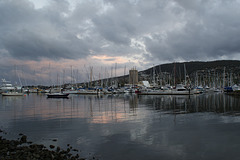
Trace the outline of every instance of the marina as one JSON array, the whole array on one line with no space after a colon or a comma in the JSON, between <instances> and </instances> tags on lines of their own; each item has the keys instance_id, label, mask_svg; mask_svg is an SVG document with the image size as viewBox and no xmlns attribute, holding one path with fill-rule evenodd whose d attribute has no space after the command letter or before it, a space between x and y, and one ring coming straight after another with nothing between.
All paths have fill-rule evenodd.
<instances>
[{"instance_id":1,"label":"marina","mask_svg":"<svg viewBox=\"0 0 240 160\"><path fill-rule=\"evenodd\" d=\"M240 156L239 150L240 146L240 34L239 12L240 0L221 1L159 0L125 0L121 1L99 0L42 0L1 0L0 5L0 103L0 160L143 160L238 160Z\"/></svg>"},{"instance_id":2,"label":"marina","mask_svg":"<svg viewBox=\"0 0 240 160\"><path fill-rule=\"evenodd\" d=\"M219 159L236 159L239 155L238 149L240 142L239 136L240 132L240 99L234 96L230 96L224 93L217 93L185 95L145 95L129 94L85 95L71 94L68 99L53 98L48 99L45 93L39 94L31 93L24 96L0 96L0 123L1 129L8 133L7 135L1 134L1 135L15 140L19 133L23 133L27 135L29 140L39 144L59 146L66 149L68 144L80 151L80 155L87 158L92 157L105 160L136 159L141 160L146 159L199 159L199 157L206 160Z\"/></svg>"}]
</instances>

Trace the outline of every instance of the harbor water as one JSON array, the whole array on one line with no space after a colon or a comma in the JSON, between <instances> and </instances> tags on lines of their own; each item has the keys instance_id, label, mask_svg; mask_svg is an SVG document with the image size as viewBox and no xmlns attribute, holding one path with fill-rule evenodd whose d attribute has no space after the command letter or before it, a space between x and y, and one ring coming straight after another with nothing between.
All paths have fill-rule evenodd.
<instances>
[{"instance_id":1,"label":"harbor water","mask_svg":"<svg viewBox=\"0 0 240 160\"><path fill-rule=\"evenodd\" d=\"M31 94L20 97L0 96L0 129L7 132L6 137L16 139L19 133L27 135L29 140L39 144L59 146L66 149L68 144L74 148L78 149L82 157L106 160L154 160L158 159L169 160L224 160L229 159L234 160L238 160L240 156L240 98L227 95L223 93L212 93L187 96L159 95L137 95L133 94L107 95L70 95L68 99L48 99L45 94Z\"/></svg>"}]
</instances>

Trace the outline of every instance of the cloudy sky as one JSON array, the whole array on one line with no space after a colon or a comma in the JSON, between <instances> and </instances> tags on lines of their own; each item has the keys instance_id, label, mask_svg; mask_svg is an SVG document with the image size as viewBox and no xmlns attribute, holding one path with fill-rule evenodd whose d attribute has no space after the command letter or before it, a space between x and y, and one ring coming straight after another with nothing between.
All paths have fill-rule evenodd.
<instances>
[{"instance_id":1,"label":"cloudy sky","mask_svg":"<svg viewBox=\"0 0 240 160\"><path fill-rule=\"evenodd\" d=\"M143 70L155 65L172 62L177 62L201 60L206 61L227 59L240 60L240 0L40 0L0 0L0 78L5 78L12 81L20 79L23 85L36 83L41 84L46 84L57 80L57 77L61 77L65 82L70 81L71 73L79 81L88 81L88 76L91 68L93 69L94 79L117 75L123 75L125 66L128 70L134 66L139 70Z\"/></svg>"}]
</instances>

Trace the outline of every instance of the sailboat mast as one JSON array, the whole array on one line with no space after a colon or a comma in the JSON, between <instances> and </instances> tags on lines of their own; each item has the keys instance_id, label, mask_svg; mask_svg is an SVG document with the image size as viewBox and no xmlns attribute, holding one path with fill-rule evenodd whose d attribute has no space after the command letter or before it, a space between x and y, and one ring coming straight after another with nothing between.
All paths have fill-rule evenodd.
<instances>
[{"instance_id":1,"label":"sailboat mast","mask_svg":"<svg viewBox=\"0 0 240 160\"><path fill-rule=\"evenodd\" d=\"M224 66L223 77L223 89L225 86L225 68Z\"/></svg>"},{"instance_id":2,"label":"sailboat mast","mask_svg":"<svg viewBox=\"0 0 240 160\"><path fill-rule=\"evenodd\" d=\"M155 66L153 64L153 87L155 87Z\"/></svg>"},{"instance_id":3,"label":"sailboat mast","mask_svg":"<svg viewBox=\"0 0 240 160\"><path fill-rule=\"evenodd\" d=\"M184 62L184 80L185 84L184 82L185 86L186 86L186 67Z\"/></svg>"},{"instance_id":4,"label":"sailboat mast","mask_svg":"<svg viewBox=\"0 0 240 160\"><path fill-rule=\"evenodd\" d=\"M126 76L125 78L126 72L126 66L125 64L124 71L124 86L126 82Z\"/></svg>"},{"instance_id":5,"label":"sailboat mast","mask_svg":"<svg viewBox=\"0 0 240 160\"><path fill-rule=\"evenodd\" d=\"M161 65L159 65L159 74L160 86L162 87L163 86L162 81L163 80L162 77L163 79L161 69Z\"/></svg>"},{"instance_id":6,"label":"sailboat mast","mask_svg":"<svg viewBox=\"0 0 240 160\"><path fill-rule=\"evenodd\" d=\"M174 85L176 88L176 63L174 63Z\"/></svg>"},{"instance_id":7,"label":"sailboat mast","mask_svg":"<svg viewBox=\"0 0 240 160\"><path fill-rule=\"evenodd\" d=\"M63 75L62 81L63 86L65 82L65 70L63 68L63 74L62 77Z\"/></svg>"},{"instance_id":8,"label":"sailboat mast","mask_svg":"<svg viewBox=\"0 0 240 160\"><path fill-rule=\"evenodd\" d=\"M116 88L117 86L117 72L116 74L117 67L117 63L115 63L115 84L114 84Z\"/></svg>"},{"instance_id":9,"label":"sailboat mast","mask_svg":"<svg viewBox=\"0 0 240 160\"><path fill-rule=\"evenodd\" d=\"M72 79L73 79L72 76L73 72L72 74L72 65L70 66L71 68L71 86L73 82Z\"/></svg>"},{"instance_id":10,"label":"sailboat mast","mask_svg":"<svg viewBox=\"0 0 240 160\"><path fill-rule=\"evenodd\" d=\"M93 72L93 67L90 67L90 88L92 88L92 84Z\"/></svg>"}]
</instances>

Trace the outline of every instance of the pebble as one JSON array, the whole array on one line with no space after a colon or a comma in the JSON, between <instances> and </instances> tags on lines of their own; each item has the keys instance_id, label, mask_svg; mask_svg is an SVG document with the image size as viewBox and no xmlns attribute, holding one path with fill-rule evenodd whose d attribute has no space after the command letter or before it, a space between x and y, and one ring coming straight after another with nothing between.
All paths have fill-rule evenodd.
<instances>
[{"instance_id":1,"label":"pebble","mask_svg":"<svg viewBox=\"0 0 240 160\"><path fill-rule=\"evenodd\" d=\"M56 148L56 151L51 150L47 149L44 145L40 144L33 144L28 142L27 140L27 136L22 134L18 134L22 137L21 138L17 140L10 140L6 139L1 136L0 137L0 159L7 160L17 159L18 160L85 160L85 158L80 158L78 154L74 155L70 154L71 148L70 150L71 147L66 150L64 150L59 147ZM49 146L51 149L55 148L54 144ZM2 131L1 129L0 132Z\"/></svg>"}]
</instances>

